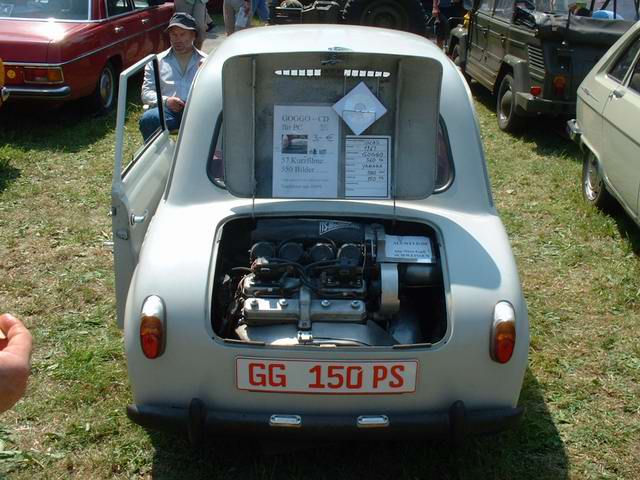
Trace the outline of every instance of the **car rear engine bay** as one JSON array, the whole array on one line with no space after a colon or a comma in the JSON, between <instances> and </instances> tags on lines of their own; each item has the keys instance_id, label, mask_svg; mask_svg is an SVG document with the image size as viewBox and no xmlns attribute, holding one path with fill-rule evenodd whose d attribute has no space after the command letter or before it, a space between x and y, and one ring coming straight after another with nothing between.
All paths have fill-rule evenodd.
<instances>
[{"instance_id":1,"label":"car rear engine bay","mask_svg":"<svg viewBox=\"0 0 640 480\"><path fill-rule=\"evenodd\" d=\"M411 222L358 219L347 221L343 219L278 217L255 219L245 218L233 220L225 224L219 239L213 294L212 323L214 332L224 339L276 346L345 346L356 347L435 344L444 338L447 328L447 318L441 258L435 231L425 224Z\"/></svg>"}]
</instances>

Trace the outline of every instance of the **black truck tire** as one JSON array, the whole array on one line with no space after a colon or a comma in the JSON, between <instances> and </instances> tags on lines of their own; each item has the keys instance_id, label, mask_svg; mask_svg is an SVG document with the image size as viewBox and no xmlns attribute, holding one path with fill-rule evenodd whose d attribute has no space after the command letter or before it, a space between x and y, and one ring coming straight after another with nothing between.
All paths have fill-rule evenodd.
<instances>
[{"instance_id":1,"label":"black truck tire","mask_svg":"<svg viewBox=\"0 0 640 480\"><path fill-rule=\"evenodd\" d=\"M514 80L510 74L505 74L498 89L496 110L498 125L501 130L511 133L516 133L524 128L525 122L525 118L517 114L515 110L515 95L513 89Z\"/></svg>"},{"instance_id":2,"label":"black truck tire","mask_svg":"<svg viewBox=\"0 0 640 480\"><path fill-rule=\"evenodd\" d=\"M418 0L347 0L343 12L343 18L346 24L371 26L401 30L422 35L426 33L426 15L422 3Z\"/></svg>"}]
</instances>

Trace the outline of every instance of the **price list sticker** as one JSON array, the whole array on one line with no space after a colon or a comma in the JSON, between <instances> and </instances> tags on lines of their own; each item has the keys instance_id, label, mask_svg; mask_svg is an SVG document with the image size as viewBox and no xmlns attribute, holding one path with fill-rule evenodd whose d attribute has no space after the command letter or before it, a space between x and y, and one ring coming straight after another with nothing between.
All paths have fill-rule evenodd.
<instances>
[{"instance_id":1,"label":"price list sticker","mask_svg":"<svg viewBox=\"0 0 640 480\"><path fill-rule=\"evenodd\" d=\"M345 198L390 198L389 168L391 136L346 136L345 143Z\"/></svg>"}]
</instances>

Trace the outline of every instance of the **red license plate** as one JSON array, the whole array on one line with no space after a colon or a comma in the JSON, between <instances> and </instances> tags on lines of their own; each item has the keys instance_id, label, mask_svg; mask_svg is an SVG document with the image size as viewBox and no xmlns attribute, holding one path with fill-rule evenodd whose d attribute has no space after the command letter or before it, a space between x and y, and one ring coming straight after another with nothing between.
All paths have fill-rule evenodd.
<instances>
[{"instance_id":1,"label":"red license plate","mask_svg":"<svg viewBox=\"0 0 640 480\"><path fill-rule=\"evenodd\" d=\"M416 360L394 361L319 361L262 359L237 357L236 362L236 374L237 388L241 390L289 393L344 394L393 394L410 393L415 391L418 364Z\"/></svg>"}]
</instances>

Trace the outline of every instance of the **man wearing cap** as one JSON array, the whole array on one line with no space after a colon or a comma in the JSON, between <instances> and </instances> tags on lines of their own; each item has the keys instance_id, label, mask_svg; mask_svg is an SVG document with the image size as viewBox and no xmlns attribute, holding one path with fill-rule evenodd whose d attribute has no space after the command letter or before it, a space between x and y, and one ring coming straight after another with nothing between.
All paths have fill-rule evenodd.
<instances>
[{"instance_id":1,"label":"man wearing cap","mask_svg":"<svg viewBox=\"0 0 640 480\"><path fill-rule=\"evenodd\" d=\"M206 57L205 53L195 48L194 43L197 33L196 22L191 15L184 13L175 13L171 19L167 29L169 36L171 47L158 55L160 86L162 97L165 122L169 130L177 130L181 122L182 115L189 92L198 68ZM139 123L140 130L146 142L160 126L160 119L157 104L157 98L154 73L151 64L146 65L142 89L142 102L150 108L142 116Z\"/></svg>"}]
</instances>

